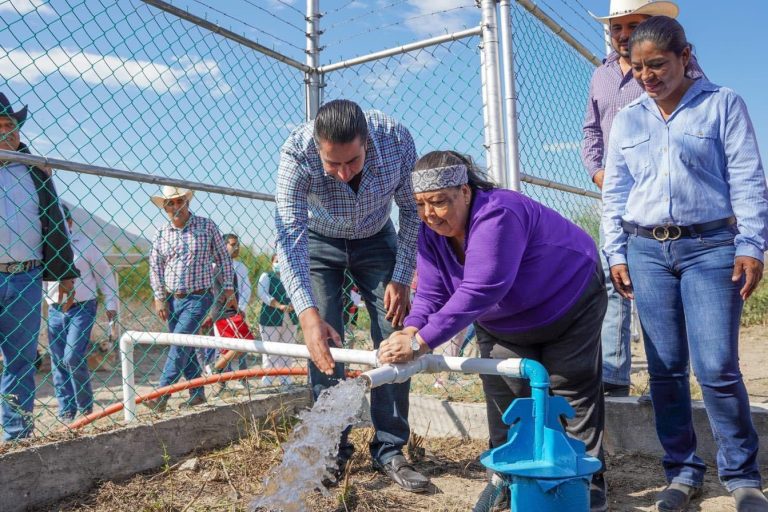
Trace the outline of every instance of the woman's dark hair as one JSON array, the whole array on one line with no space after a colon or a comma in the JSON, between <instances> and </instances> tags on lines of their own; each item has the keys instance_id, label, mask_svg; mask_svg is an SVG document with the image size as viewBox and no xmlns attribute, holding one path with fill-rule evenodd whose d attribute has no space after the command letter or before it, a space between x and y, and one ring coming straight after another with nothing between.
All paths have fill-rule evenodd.
<instances>
[{"instance_id":1,"label":"woman's dark hair","mask_svg":"<svg viewBox=\"0 0 768 512\"><path fill-rule=\"evenodd\" d=\"M443 151L433 151L426 154L417 160L414 171L456 165L465 165L467 168L468 180L468 184L472 190L491 190L497 188L497 185L487 178L486 174L474 163L471 157L455 151L447 150Z\"/></svg>"},{"instance_id":2,"label":"woman's dark hair","mask_svg":"<svg viewBox=\"0 0 768 512\"><path fill-rule=\"evenodd\" d=\"M672 18L665 16L652 16L639 24L633 31L629 41L630 53L633 45L646 41L653 43L658 50L665 52L672 52L679 57L686 48L692 48L686 37L684 29L678 21Z\"/></svg>"},{"instance_id":3,"label":"woman's dark hair","mask_svg":"<svg viewBox=\"0 0 768 512\"><path fill-rule=\"evenodd\" d=\"M339 144L344 144L352 142L359 137L362 143L366 143L368 135L367 120L361 108L355 103L349 100L340 99L328 102L319 108L314 122L314 139L317 144L323 141Z\"/></svg>"}]
</instances>

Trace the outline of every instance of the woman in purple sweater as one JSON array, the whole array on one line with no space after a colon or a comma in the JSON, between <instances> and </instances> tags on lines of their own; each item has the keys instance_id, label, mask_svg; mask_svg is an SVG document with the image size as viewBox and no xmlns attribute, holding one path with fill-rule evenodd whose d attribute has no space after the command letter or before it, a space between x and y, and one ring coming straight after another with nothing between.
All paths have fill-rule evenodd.
<instances>
[{"instance_id":1,"label":"woman in purple sweater","mask_svg":"<svg viewBox=\"0 0 768 512\"><path fill-rule=\"evenodd\" d=\"M602 459L604 407L601 385L600 331L608 300L595 244L587 233L554 211L517 192L499 189L483 179L469 157L452 151L434 151L417 161L412 179L418 211L423 222L419 232L417 266L420 284L404 329L393 334L378 350L383 363L404 363L435 348L474 322L482 358L530 358L542 363L550 373L552 393L565 397L576 411L576 417L569 422L568 432L585 443L589 454ZM486 397L491 448L507 441L508 428L500 418L514 399L530 395L526 381L489 375L481 377ZM592 481L592 511L605 510L605 486L601 473ZM475 510L490 510L490 506L479 503ZM481 497L490 493L490 485Z\"/></svg>"}]
</instances>

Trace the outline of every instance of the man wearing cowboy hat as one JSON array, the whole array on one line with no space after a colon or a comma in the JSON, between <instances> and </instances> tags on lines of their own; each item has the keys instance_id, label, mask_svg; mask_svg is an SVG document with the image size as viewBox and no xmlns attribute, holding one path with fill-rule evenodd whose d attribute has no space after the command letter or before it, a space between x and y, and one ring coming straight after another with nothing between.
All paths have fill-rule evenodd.
<instances>
[{"instance_id":1,"label":"man wearing cowboy hat","mask_svg":"<svg viewBox=\"0 0 768 512\"><path fill-rule=\"evenodd\" d=\"M582 160L592 180L598 188L602 189L604 173L604 157L613 120L619 110L643 94L643 89L633 77L630 60L629 39L636 26L651 16L662 15L676 18L679 12L678 6L670 1L638 0L611 0L608 16L597 16L590 13L596 20L606 25L613 50L592 75L583 131ZM609 267L604 255L600 252L602 264L605 274L609 300L601 335L603 359L603 384L607 396L629 396L631 361L630 340L631 302L618 294L609 277ZM593 503L598 500L605 502L605 485L601 475L593 479ZM693 79L704 75L692 56L687 73Z\"/></svg>"},{"instance_id":2,"label":"man wearing cowboy hat","mask_svg":"<svg viewBox=\"0 0 768 512\"><path fill-rule=\"evenodd\" d=\"M192 214L188 207L194 191L172 186L164 186L160 195L152 196L150 201L165 211L170 221L160 228L153 242L150 257L150 281L154 296L155 311L163 321L167 321L171 332L176 333L194 334L198 332L213 301L211 289L214 277L212 262L221 270L225 297L234 299L232 262L218 227L209 219ZM183 374L188 381L202 375L201 367L195 355L195 349L190 347L172 346L163 369L159 386L166 386L177 382ZM191 407L205 403L204 387L190 389L190 399L181 407ZM168 399L166 395L144 403L157 412L165 411Z\"/></svg>"},{"instance_id":3,"label":"man wearing cowboy hat","mask_svg":"<svg viewBox=\"0 0 768 512\"><path fill-rule=\"evenodd\" d=\"M38 338L41 320L42 281L59 281L58 300L64 312L70 307L74 299L73 289L74 279L79 275L73 263L73 253L58 197L50 174L41 168L0 160L0 204L3 220L0 224L0 351L3 357L4 369L0 383L0 410L5 441L31 436L33 428L32 414L35 391L34 365L37 355ZM27 106L17 112L13 110L7 97L0 92L0 150L29 153L27 146L20 141L19 131L27 116Z\"/></svg>"}]
</instances>

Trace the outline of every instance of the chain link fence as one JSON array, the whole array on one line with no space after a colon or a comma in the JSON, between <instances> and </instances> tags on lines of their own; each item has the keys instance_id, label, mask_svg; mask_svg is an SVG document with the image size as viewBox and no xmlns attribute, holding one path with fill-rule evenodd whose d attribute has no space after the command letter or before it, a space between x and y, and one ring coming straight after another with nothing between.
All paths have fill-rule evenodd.
<instances>
[{"instance_id":1,"label":"chain link fence","mask_svg":"<svg viewBox=\"0 0 768 512\"><path fill-rule=\"evenodd\" d=\"M0 36L0 71L7 82L4 91L16 111L29 104L29 117L18 132L33 154L147 175L272 194L280 147L293 128L304 120L304 73L235 42L138 1L90 0L86 2L21 2L0 0L0 11L7 26ZM43 299L41 308L34 295L34 284L20 289L18 300L25 316L14 321L20 325L32 325L43 310L39 339L13 332L3 340L4 383L2 392L6 405L34 424L33 437L49 436L84 414L121 401L121 374L116 336L124 330L167 331L167 325L156 316L149 279L149 251L157 229L168 222L167 214L149 200L161 191L158 184L59 170L53 176L61 202L71 210L79 271L89 276L105 257L110 269L105 277L76 282L75 305L66 316ZM246 265L253 290L247 314L258 330L258 279L269 267L274 244L273 203L198 191L190 203L193 214L212 219L222 233L235 233L241 238L240 260ZM156 389L168 349L140 346L136 350L138 394ZM116 322L108 322L105 306L112 274L118 283L119 309ZM11 193L24 195L34 210L37 198L17 180ZM38 358L34 384L28 382L29 358ZM3 247L1 262L14 261L10 247ZM29 433L7 424L6 436ZM91 297L99 305L95 315L90 311ZM122 421L116 414L99 423ZM25 240L32 234L26 230L15 238ZM251 357L249 367L259 363Z\"/></svg>"},{"instance_id":2,"label":"chain link fence","mask_svg":"<svg viewBox=\"0 0 768 512\"><path fill-rule=\"evenodd\" d=\"M518 3L512 2L512 14L514 61L516 80L519 148L521 172L531 177L554 181L572 187L598 193L582 163L580 155L583 123L590 79L595 67ZM599 226L600 202L596 199L523 181L522 192L555 209L584 228L597 240Z\"/></svg>"},{"instance_id":3,"label":"chain link fence","mask_svg":"<svg viewBox=\"0 0 768 512\"><path fill-rule=\"evenodd\" d=\"M135 173L124 178L58 169L53 175L60 200L70 209L79 252L87 252L106 270L93 281L92 289L84 289L85 278L76 285L77 308L85 310L86 297L97 309L66 328L82 334L78 341L62 338L62 323L50 319L63 316L44 299L39 303L29 283L17 291L23 316L12 320L19 326L43 316L39 336L6 336L2 346L4 373L2 400L31 426L33 438L52 438L90 410L99 411L122 400L117 336L125 330L163 332L169 328L155 313L148 258L155 234L169 219L149 198L159 193L159 179L183 179L193 188L213 185L249 192L273 194L280 146L305 116L304 72L195 24L136 0L90 0L79 3L0 0L0 9L8 28L0 34L0 71L7 82L3 91L16 111L29 104L29 116L19 131L32 154ZM419 154L435 149L456 149L485 164L479 36L471 36L328 72L322 76L322 101L343 97L390 114L410 128ZM513 3L515 59L517 82L521 170L527 175L592 190L579 158L582 119L592 65L517 4ZM241 262L245 265L252 290L245 314L257 337L261 303L257 282L270 268L275 236L271 202L228 194L197 191L191 203L192 213L214 220L220 232L239 235ZM569 216L593 233L597 228L598 208L594 199L525 182L523 192ZM477 377L417 376L412 390L460 400L482 400L482 390ZM157 390L169 349L138 344L135 354L137 394L144 395ZM369 321L349 282L346 341L357 348L370 348ZM248 398L257 382L253 379L251 389L208 387L208 401L214 404ZM449 350L472 354L471 333L459 337ZM122 415L111 415L85 429L122 424ZM119 306L110 306L110 275L114 275ZM248 356L244 364L251 369L263 363L260 357ZM8 246L2 248L0 262L15 261ZM172 411L188 398L181 393L169 403ZM105 307L118 309L117 320L109 323ZM144 407L139 419L149 419L152 412ZM27 192L26 207L34 201L35 195ZM35 362L34 385L27 382ZM20 194L24 186L18 179L14 186ZM84 379L90 377L91 399ZM292 12L294 24L303 22Z\"/></svg>"}]
</instances>

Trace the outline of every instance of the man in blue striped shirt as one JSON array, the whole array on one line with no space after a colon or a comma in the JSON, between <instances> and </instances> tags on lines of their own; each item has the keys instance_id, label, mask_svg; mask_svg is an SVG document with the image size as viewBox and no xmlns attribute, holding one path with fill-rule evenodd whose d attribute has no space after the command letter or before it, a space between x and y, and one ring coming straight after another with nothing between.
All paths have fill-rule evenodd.
<instances>
[{"instance_id":1,"label":"man in blue striped shirt","mask_svg":"<svg viewBox=\"0 0 768 512\"><path fill-rule=\"evenodd\" d=\"M344 377L344 365L334 363L328 344L341 345L343 330L342 316L344 271L348 270L359 287L371 318L371 335L376 348L402 321L410 309L409 288L415 266L416 241L419 223L411 185L411 174L416 158L415 146L408 129L377 110L364 113L358 105L348 100L336 100L321 106L315 120L297 128L282 147L276 194L276 220L279 259L282 263L282 278L299 319L311 355L310 380L314 396ZM408 465L402 454L402 446L407 442L410 432L407 419L409 382L378 387L371 391L371 414L376 434L370 446L374 466L408 491L426 491L429 481ZM344 432L340 445L336 473L339 477L354 449ZM399 209L399 233L395 231L390 216L393 198Z\"/></svg>"}]
</instances>

